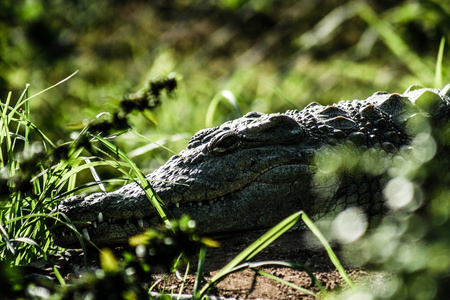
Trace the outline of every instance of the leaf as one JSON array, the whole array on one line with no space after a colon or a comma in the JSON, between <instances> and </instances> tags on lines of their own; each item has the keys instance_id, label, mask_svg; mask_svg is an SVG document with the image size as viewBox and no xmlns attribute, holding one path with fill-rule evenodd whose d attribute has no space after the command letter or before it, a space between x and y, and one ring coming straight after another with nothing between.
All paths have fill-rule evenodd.
<instances>
[{"instance_id":1,"label":"leaf","mask_svg":"<svg viewBox=\"0 0 450 300\"><path fill-rule=\"evenodd\" d=\"M106 272L114 273L118 271L118 262L110 248L103 248L101 252L100 253L100 264L102 269Z\"/></svg>"}]
</instances>

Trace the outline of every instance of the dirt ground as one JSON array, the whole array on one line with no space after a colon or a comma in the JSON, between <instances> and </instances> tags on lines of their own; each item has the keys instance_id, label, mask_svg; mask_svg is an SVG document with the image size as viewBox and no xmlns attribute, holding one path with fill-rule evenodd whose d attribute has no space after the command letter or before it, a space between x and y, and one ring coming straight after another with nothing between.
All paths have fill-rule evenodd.
<instances>
[{"instance_id":1,"label":"dirt ground","mask_svg":"<svg viewBox=\"0 0 450 300\"><path fill-rule=\"evenodd\" d=\"M330 260L325 250L318 247L312 248L305 247L305 243L302 233L293 232L285 234L253 258L252 261L260 261L277 260L301 264L310 268L326 290L331 290L347 286ZM246 299L314 299L314 296L258 274L254 270L246 269L246 270L232 274L211 290L207 295ZM216 239L221 243L221 247L208 249L205 262L204 284L212 278L223 267L244 249L262 235L258 232L243 235ZM260 269L291 283L317 294L319 290L312 282L306 272L284 267L266 267ZM180 270L181 278L174 275L167 280L162 280L157 289L178 292L183 281L184 273ZM192 293L197 265L193 262L188 278L182 293ZM348 268L348 275L353 279L366 277L367 273L361 269Z\"/></svg>"},{"instance_id":2,"label":"dirt ground","mask_svg":"<svg viewBox=\"0 0 450 300\"><path fill-rule=\"evenodd\" d=\"M334 291L347 288L347 285L331 262L325 250L319 246L313 247L307 245L302 232L291 232L283 235L252 259L252 261L271 261L276 260L300 264L309 267L325 289ZM247 269L231 275L210 290L207 294L217 296L244 299L314 299L314 296L261 275L254 270ZM206 255L203 286L223 267L244 249L261 236L261 232L246 233L241 235L219 238L215 238L222 246L218 248L209 248ZM181 289L183 294L190 294L193 288L197 266L197 262L192 261L187 280L183 280L185 270L179 270L179 274L168 277L162 273L154 273L153 278L153 283L161 279L153 291L164 291L168 293L173 292L176 296ZM319 289L312 282L306 272L284 267L271 266L259 269L305 289L320 296ZM61 267L62 274L68 279L76 277L84 270L81 250L71 252L71 258L62 260L58 263ZM367 271L345 266L351 279L362 280L371 277ZM98 253L92 249L88 253L88 263L91 267L91 271L98 267ZM121 257L120 249L116 249L116 257Z\"/></svg>"}]
</instances>

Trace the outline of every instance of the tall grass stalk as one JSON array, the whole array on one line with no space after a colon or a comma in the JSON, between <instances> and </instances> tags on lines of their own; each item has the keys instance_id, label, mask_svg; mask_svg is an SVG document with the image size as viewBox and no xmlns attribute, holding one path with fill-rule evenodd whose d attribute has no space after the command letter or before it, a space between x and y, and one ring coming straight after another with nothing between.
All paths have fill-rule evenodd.
<instances>
[{"instance_id":1,"label":"tall grass stalk","mask_svg":"<svg viewBox=\"0 0 450 300\"><path fill-rule=\"evenodd\" d=\"M445 41L446 41L445 37L442 37L440 42L437 59L436 62L436 68L435 72L434 87L437 88L442 88L442 66L444 51L445 45Z\"/></svg>"},{"instance_id":2,"label":"tall grass stalk","mask_svg":"<svg viewBox=\"0 0 450 300\"><path fill-rule=\"evenodd\" d=\"M198 265L197 274L193 289L193 298L194 300L201 299L200 286L201 282L203 278L203 273L205 262L207 248L204 246L200 249L199 254L199 260Z\"/></svg>"},{"instance_id":3,"label":"tall grass stalk","mask_svg":"<svg viewBox=\"0 0 450 300\"><path fill-rule=\"evenodd\" d=\"M241 117L242 115L241 111L238 104L235 96L232 92L228 90L224 90L216 94L214 98L211 101L208 107L208 109L205 118L205 126L209 128L213 126L214 115L220 102L223 101L229 104L233 111L236 117Z\"/></svg>"}]
</instances>

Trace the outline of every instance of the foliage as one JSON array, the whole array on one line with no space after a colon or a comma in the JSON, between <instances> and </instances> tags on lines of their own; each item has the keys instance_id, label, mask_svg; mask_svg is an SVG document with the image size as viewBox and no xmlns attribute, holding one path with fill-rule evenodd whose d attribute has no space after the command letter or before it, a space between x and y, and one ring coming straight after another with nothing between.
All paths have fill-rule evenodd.
<instances>
[{"instance_id":1,"label":"foliage","mask_svg":"<svg viewBox=\"0 0 450 300\"><path fill-rule=\"evenodd\" d=\"M122 261L118 261L110 250L106 248L101 251L100 259L102 269L95 274L88 274L68 288L60 290L55 299L95 299L141 299L148 298L147 293L142 287L140 283L145 282L151 282L151 272L154 267L160 266L167 270L171 270L173 266L179 264L180 258L185 262L190 261L198 252L201 247L207 245L215 246L215 242L207 239L201 239L195 233L195 223L186 216L178 220L172 220L169 226L164 226L159 230L150 230L131 239L130 243L134 248L134 253L124 252Z\"/></svg>"},{"instance_id":2,"label":"foliage","mask_svg":"<svg viewBox=\"0 0 450 300\"><path fill-rule=\"evenodd\" d=\"M22 277L17 270L9 268L6 262L0 260L0 297L3 299L16 299L25 298L26 285Z\"/></svg>"},{"instance_id":3,"label":"foliage","mask_svg":"<svg viewBox=\"0 0 450 300\"><path fill-rule=\"evenodd\" d=\"M136 109L143 113L159 105L162 91L166 90L171 94L176 87L176 81L173 77L150 82L148 88L143 91L141 96L122 100L119 109L112 113L112 120L92 121L71 141L56 145L34 124L30 121L30 109L29 102L34 96L28 96L28 85L14 106L10 106L11 100L11 92L1 108L0 138L1 146L0 156L1 186L0 195L1 205L0 224L2 239L0 253L2 258L6 259L16 265L35 259L37 254L45 254L50 248L54 248L44 221L55 216L48 214L59 198L70 194L80 187L75 187L77 173L89 168L100 187L104 186L94 168L102 166L113 167L121 172L129 180L139 179L147 194L164 219L165 215L159 203L160 199L155 196L144 175L127 156L107 139L125 132L129 129L128 115ZM84 150L95 157L83 156Z\"/></svg>"},{"instance_id":4,"label":"foliage","mask_svg":"<svg viewBox=\"0 0 450 300\"><path fill-rule=\"evenodd\" d=\"M440 88L449 79L448 52L443 50L449 35L450 5L445 1L332 1L267 1L253 0L193 1L106 1L95 3L91 1L38 1L20 0L0 2L0 95L7 95L1 105L0 140L0 219L2 268L28 262L55 249L43 221L59 199L83 188L89 191L139 178L145 186L143 175L172 154L161 147L145 148L149 137L178 151L185 145L187 136L206 126L212 126L251 110L267 112L279 111L316 101L326 104L345 98L364 98L375 90L399 91L414 83ZM440 169L448 163L448 157L443 156L403 164L390 170L393 179L404 178L403 183L414 187L414 200L427 200L422 209L415 206L406 214L399 213L400 218L385 218L378 230L349 244L349 256L360 258L359 265L368 265L390 270L396 274L389 286L380 290L379 297L400 299L406 295L427 298L441 295L449 277L448 243L449 195L447 170ZM117 270L124 267L105 264L101 276L79 284L80 289L93 288L97 292L106 281L116 280L125 288L131 282ZM12 95L18 94L25 82L32 82L34 90L40 90L77 69L81 71L67 85L30 96L30 86L15 100ZM449 128L423 135L415 142L442 145L437 153L448 153ZM179 81L177 101L167 102L157 115L147 109L159 105L159 87L165 87L169 94L173 87L173 71ZM0 272L13 283L3 290L5 296L23 297L24 283L12 274ZM163 245L166 232L151 235L159 250ZM147 185L148 196L157 207L159 201ZM129 154L137 147L139 160L132 162ZM162 74L171 75L147 85L148 80ZM140 92L124 97L110 95L124 95L145 85ZM372 172L381 167L371 160ZM141 290L132 288L130 294L140 295ZM145 258L153 250L145 245ZM176 251L173 247L168 261L172 261ZM439 54L434 72L435 54ZM424 123L421 128L435 128ZM181 137L173 133L187 132ZM64 142L70 134L72 140Z\"/></svg>"},{"instance_id":5,"label":"foliage","mask_svg":"<svg viewBox=\"0 0 450 300\"><path fill-rule=\"evenodd\" d=\"M218 243L212 240L205 238L201 238L195 234L195 220L190 220L188 216L184 216L179 220L173 220L170 224L165 226L159 231L149 230L142 234L134 237L130 239L130 245L136 247L136 257L149 269L155 266L161 266L169 270L178 260L182 259L188 262L191 258L196 256L200 250L201 246L217 247Z\"/></svg>"},{"instance_id":6,"label":"foliage","mask_svg":"<svg viewBox=\"0 0 450 300\"><path fill-rule=\"evenodd\" d=\"M85 273L82 278L77 279L69 285L57 287L50 285L36 277L30 277L30 280L25 282L19 268L9 268L4 261L0 265L0 276L5 277L0 282L7 284L1 291L2 298L11 299L141 299L148 298L147 293L142 287L141 282L151 282L152 269L157 265L169 270L175 265L179 264L180 257L186 262L193 258L202 246L216 246L216 242L208 239L200 238L194 233L195 223L186 216L178 220L173 220L170 226L165 226L158 230L150 230L139 236L134 237L131 242L135 253L124 252L122 260L118 261L110 249L106 248L102 249L100 255L101 268L94 273Z\"/></svg>"}]
</instances>

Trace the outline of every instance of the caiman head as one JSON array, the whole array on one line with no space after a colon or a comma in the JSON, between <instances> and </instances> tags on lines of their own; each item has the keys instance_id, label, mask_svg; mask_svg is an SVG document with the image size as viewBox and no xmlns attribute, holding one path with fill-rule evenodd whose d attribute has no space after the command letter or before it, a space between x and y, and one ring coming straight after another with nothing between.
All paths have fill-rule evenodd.
<instances>
[{"instance_id":1,"label":"caiman head","mask_svg":"<svg viewBox=\"0 0 450 300\"><path fill-rule=\"evenodd\" d=\"M310 201L310 186L312 178L309 162L314 152L321 145L319 140L309 137L306 129L290 116L283 114L266 114L251 112L241 118L227 122L218 127L201 130L192 137L186 149L174 156L164 165L147 176L153 188L165 204L168 211L176 218L186 214L196 221L199 233L209 235L228 233L247 230L269 228L296 211L308 207L303 201ZM86 197L76 196L63 200L57 209L71 220L76 222L76 228L97 245L113 245L126 244L130 237L141 232L145 229L162 223L161 219L141 188L137 183L131 183L114 192L92 194ZM77 247L78 241L75 235L65 226L60 226L54 230L55 243L67 247Z\"/></svg>"},{"instance_id":2,"label":"caiman head","mask_svg":"<svg viewBox=\"0 0 450 300\"><path fill-rule=\"evenodd\" d=\"M238 119L227 122L218 127L202 130L194 135L185 149L147 177L156 192L165 204L165 208L175 219L186 214L196 221L199 233L207 235L225 234L272 227L284 218L301 209L318 218L329 212L334 212L357 205L370 215L383 214L384 206L382 196L381 177L385 171L366 175L346 173L335 181L314 181L313 176L320 167L313 158L325 144L338 149L335 145L348 144L354 145L353 149L364 151L368 149L383 156L387 153L396 154L402 147L410 145L411 137L405 125L408 119L423 116L446 125L450 117L450 84L441 90L425 89L415 86L410 87L403 95L378 92L365 100L342 101L332 106L323 106L313 102L301 111L288 111L284 114L264 114L252 112ZM131 183L114 192L92 194L86 197L76 196L63 200L56 210L72 221L84 236L100 246L126 244L129 237L162 223L160 216L145 195L139 184ZM75 247L79 245L77 238L66 226L60 226L54 230L55 243L67 247ZM328 161L334 159L328 155Z\"/></svg>"}]
</instances>

